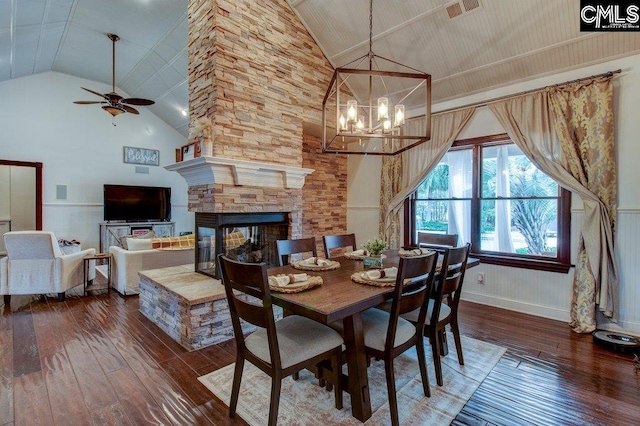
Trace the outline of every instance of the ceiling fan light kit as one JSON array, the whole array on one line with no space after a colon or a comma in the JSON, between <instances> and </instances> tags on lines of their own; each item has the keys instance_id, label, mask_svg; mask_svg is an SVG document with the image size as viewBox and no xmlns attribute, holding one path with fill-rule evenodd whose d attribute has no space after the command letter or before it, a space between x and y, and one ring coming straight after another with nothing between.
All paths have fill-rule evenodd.
<instances>
[{"instance_id":1,"label":"ceiling fan light kit","mask_svg":"<svg viewBox=\"0 0 640 426\"><path fill-rule=\"evenodd\" d=\"M146 106L156 103L150 100L139 98L124 98L115 91L115 43L121 38L115 34L108 33L107 36L112 42L112 91L104 94L82 87L82 89L104 99L100 101L75 101L74 103L83 105L90 104L102 104L101 108L110 114L113 119L112 123L115 127L115 117L126 112L137 115L139 115L139 111L129 105Z\"/></svg>"}]
</instances>

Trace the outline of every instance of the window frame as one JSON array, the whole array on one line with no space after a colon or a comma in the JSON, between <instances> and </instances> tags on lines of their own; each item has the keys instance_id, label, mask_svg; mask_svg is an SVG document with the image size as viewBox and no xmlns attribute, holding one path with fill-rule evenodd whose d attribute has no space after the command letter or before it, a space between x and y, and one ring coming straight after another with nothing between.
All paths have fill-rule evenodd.
<instances>
[{"instance_id":1,"label":"window frame","mask_svg":"<svg viewBox=\"0 0 640 426\"><path fill-rule=\"evenodd\" d=\"M484 263L520 268L540 270L554 272L567 273L572 266L570 261L571 243L571 192L559 185L558 209L557 218L557 254L555 258L544 256L479 250L481 238L480 225L480 205L482 200L491 199L492 197L482 198L481 175L481 148L515 143L507 134L499 134L455 141L450 150L472 149L473 161L472 193L471 202L471 224L470 228L471 238L471 256L479 259ZM417 189L405 199L404 208L404 237L405 245L412 246L418 244L414 239L416 229L415 204L417 200Z\"/></svg>"}]
</instances>

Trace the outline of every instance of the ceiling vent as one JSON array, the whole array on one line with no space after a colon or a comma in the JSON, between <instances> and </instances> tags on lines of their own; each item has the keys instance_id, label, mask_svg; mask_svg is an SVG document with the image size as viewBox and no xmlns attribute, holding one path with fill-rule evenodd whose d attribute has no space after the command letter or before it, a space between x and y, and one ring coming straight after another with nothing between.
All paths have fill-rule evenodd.
<instances>
[{"instance_id":1,"label":"ceiling vent","mask_svg":"<svg viewBox=\"0 0 640 426\"><path fill-rule=\"evenodd\" d=\"M450 19L453 19L470 12L476 9L480 8L479 0L460 0L446 7L446 10Z\"/></svg>"}]
</instances>

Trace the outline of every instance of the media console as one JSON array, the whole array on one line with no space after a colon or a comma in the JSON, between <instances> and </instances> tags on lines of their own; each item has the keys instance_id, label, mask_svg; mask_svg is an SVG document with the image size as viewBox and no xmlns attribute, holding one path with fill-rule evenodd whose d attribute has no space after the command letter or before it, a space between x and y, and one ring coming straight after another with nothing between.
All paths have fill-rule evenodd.
<instances>
[{"instance_id":1,"label":"media console","mask_svg":"<svg viewBox=\"0 0 640 426\"><path fill-rule=\"evenodd\" d=\"M149 230L153 230L157 237L170 237L175 235L175 222L170 222L165 221L161 222L100 222L100 252L105 253L109 252L109 246L116 246L121 247L118 239L123 236L132 235L137 231Z\"/></svg>"}]
</instances>

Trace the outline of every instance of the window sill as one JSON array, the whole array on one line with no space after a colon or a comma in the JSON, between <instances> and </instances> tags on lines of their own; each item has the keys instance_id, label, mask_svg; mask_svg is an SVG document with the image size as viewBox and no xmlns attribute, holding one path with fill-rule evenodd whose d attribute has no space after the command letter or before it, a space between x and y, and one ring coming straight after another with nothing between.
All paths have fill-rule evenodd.
<instances>
[{"instance_id":1,"label":"window sill","mask_svg":"<svg viewBox=\"0 0 640 426\"><path fill-rule=\"evenodd\" d=\"M482 263L493 264L510 267L529 269L561 273L568 273L569 270L573 265L555 260L547 260L535 258L527 258L503 255L497 255L482 253L470 253L470 257L478 258Z\"/></svg>"}]
</instances>

